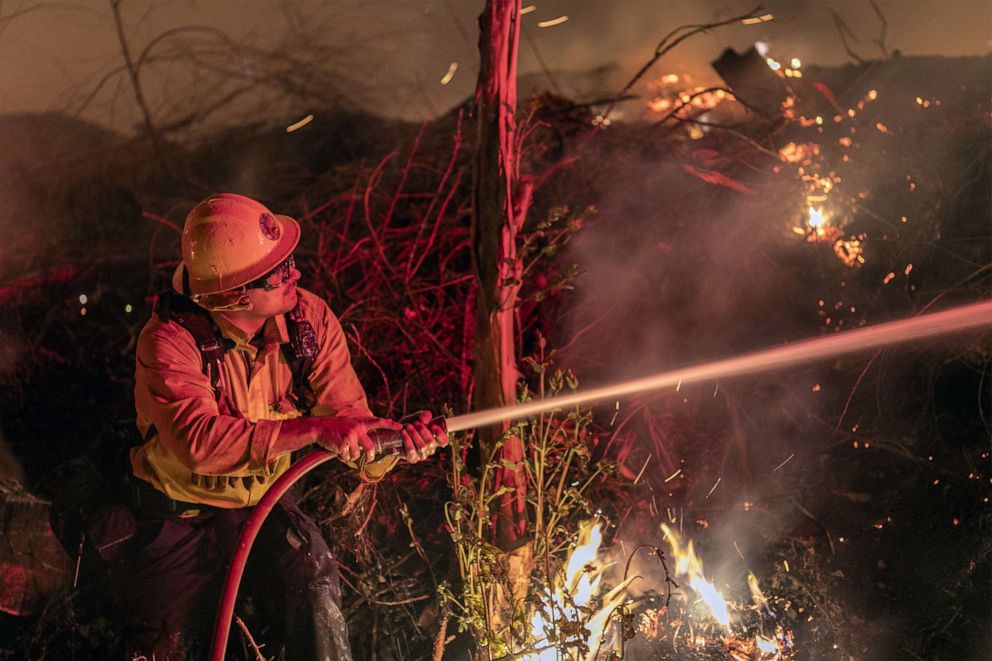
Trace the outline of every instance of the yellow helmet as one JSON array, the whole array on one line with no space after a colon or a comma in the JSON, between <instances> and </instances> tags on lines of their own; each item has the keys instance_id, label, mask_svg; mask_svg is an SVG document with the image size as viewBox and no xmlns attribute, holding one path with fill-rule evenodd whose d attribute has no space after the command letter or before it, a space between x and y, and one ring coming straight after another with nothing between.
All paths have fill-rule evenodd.
<instances>
[{"instance_id":1,"label":"yellow helmet","mask_svg":"<svg viewBox=\"0 0 992 661\"><path fill-rule=\"evenodd\" d=\"M245 196L231 193L220 193L207 198L196 205L186 218L182 234L182 260L173 274L172 284L176 291L193 297L222 292L242 286L263 276L288 258L296 247L300 237L300 225L291 217L274 214L262 204Z\"/></svg>"}]
</instances>

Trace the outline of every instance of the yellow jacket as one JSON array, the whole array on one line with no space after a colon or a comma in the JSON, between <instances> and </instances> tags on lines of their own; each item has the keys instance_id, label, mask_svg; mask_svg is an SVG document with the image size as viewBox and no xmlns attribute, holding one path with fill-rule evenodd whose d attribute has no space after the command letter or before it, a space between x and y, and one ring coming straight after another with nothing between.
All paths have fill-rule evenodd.
<instances>
[{"instance_id":1,"label":"yellow jacket","mask_svg":"<svg viewBox=\"0 0 992 661\"><path fill-rule=\"evenodd\" d=\"M138 428L144 439L154 425L154 434L130 454L134 474L174 499L225 508L256 505L271 483L290 466L289 452L274 456L272 449L279 434L281 421L302 415L291 402L292 372L279 346L289 341L285 318L281 315L265 321L261 351L255 347L247 336L217 313L211 313L224 337L234 343L224 355L220 381L221 395L218 400L210 379L202 372L200 352L191 334L175 322L162 323L155 314L144 327L137 343L135 397ZM317 416L372 416L363 390L350 363L350 355L341 325L324 301L309 291L299 289L299 309L312 326L320 347L309 376L317 400L310 414ZM367 480L378 480L398 461L393 456L362 466L362 477Z\"/></svg>"}]
</instances>

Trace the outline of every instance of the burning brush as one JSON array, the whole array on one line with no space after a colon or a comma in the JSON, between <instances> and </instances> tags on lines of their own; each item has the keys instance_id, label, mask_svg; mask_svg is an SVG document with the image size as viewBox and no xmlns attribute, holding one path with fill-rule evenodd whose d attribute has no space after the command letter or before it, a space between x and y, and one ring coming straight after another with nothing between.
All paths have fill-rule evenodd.
<instances>
[{"instance_id":1,"label":"burning brush","mask_svg":"<svg viewBox=\"0 0 992 661\"><path fill-rule=\"evenodd\" d=\"M751 604L729 602L704 573L702 561L696 553L692 541L683 541L676 531L662 523L661 530L675 565L662 561L666 573L671 569L675 580L666 575L665 581L676 587L674 604L651 593L634 598L628 590L637 575L624 576L613 589L604 588L606 572L615 565L601 549L602 539L601 522L594 520L581 524L577 542L569 554L561 571L555 575L550 591L538 601L530 623L532 652L517 657L529 661L606 661L625 658L624 641L639 632L654 654L678 656L687 652L694 658L728 658L743 661L753 659L789 659L794 652L792 631L779 622L769 599L764 596L753 573L747 576ZM656 548L660 558L665 553Z\"/></svg>"},{"instance_id":2,"label":"burning brush","mask_svg":"<svg viewBox=\"0 0 992 661\"><path fill-rule=\"evenodd\" d=\"M747 581L752 603L748 605L728 601L712 582L706 578L701 560L695 551L692 541L683 542L679 534L667 525L662 523L661 530L675 562L675 579L697 598L690 602L688 593L680 592L680 612L676 618L669 610L672 650L677 652L681 644L698 655L711 655L715 658L729 658L741 661L752 659L789 659L794 651L792 632L776 622L778 618L760 588L757 577L752 573L748 574ZM660 639L667 636L667 632L659 630L656 637Z\"/></svg>"},{"instance_id":3,"label":"burning brush","mask_svg":"<svg viewBox=\"0 0 992 661\"><path fill-rule=\"evenodd\" d=\"M593 519L580 525L577 544L568 555L563 572L553 577L551 592L538 602L530 623L534 653L521 657L529 661L593 661L610 658L613 645L604 644L617 610L627 599L627 588L634 577L625 579L605 594L601 594L601 578L611 564L598 561L602 540L601 521Z\"/></svg>"}]
</instances>

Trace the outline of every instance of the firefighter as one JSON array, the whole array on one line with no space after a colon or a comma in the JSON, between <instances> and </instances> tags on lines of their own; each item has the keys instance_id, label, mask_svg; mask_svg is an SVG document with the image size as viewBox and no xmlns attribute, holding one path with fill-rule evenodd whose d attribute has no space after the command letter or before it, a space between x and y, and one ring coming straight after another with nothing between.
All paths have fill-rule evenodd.
<instances>
[{"instance_id":1,"label":"firefighter","mask_svg":"<svg viewBox=\"0 0 992 661\"><path fill-rule=\"evenodd\" d=\"M418 462L449 442L444 428L425 411L403 424L374 416L352 366L342 326L323 300L300 286L293 253L300 238L300 224L247 197L227 193L210 196L189 212L182 234L182 259L173 276L174 294L162 298L137 343L135 397L137 424L144 443L131 450L132 501L137 533L121 563L116 582L123 615L126 658L196 659L207 651L221 584L243 524L268 487L289 467L292 452L318 445L357 468L365 481L379 480L399 459L395 455L376 459L369 431L389 429L402 435L406 460ZM319 529L288 494L269 515L252 549L242 588L290 659L351 660L347 628L341 609L337 566Z\"/></svg>"}]
</instances>

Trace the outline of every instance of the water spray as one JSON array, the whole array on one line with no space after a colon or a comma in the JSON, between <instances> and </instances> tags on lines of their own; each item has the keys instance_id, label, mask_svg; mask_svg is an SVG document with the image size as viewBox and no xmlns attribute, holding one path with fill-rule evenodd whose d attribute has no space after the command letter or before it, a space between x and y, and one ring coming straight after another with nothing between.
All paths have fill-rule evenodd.
<instances>
[{"instance_id":1,"label":"water spray","mask_svg":"<svg viewBox=\"0 0 992 661\"><path fill-rule=\"evenodd\" d=\"M703 381L757 374L897 344L954 333L992 327L992 300L953 308L945 311L835 334L829 337L808 340L730 358L678 369L621 383L549 398L436 420L444 422L449 432L465 431L587 403L613 399ZM231 562L219 605L210 656L210 661L223 661L238 590L250 549L267 515L283 495L310 470L336 456L330 452L321 448L311 452L295 463L273 483L248 519ZM396 432L380 430L369 433L376 446L376 454L397 454L404 443Z\"/></svg>"},{"instance_id":2,"label":"water spray","mask_svg":"<svg viewBox=\"0 0 992 661\"><path fill-rule=\"evenodd\" d=\"M992 326L992 301L961 306L940 312L863 328L750 353L737 357L700 364L585 391L452 417L447 420L447 427L450 432L479 428L512 419L524 418L570 406L612 399L703 381L756 374L916 340Z\"/></svg>"}]
</instances>

